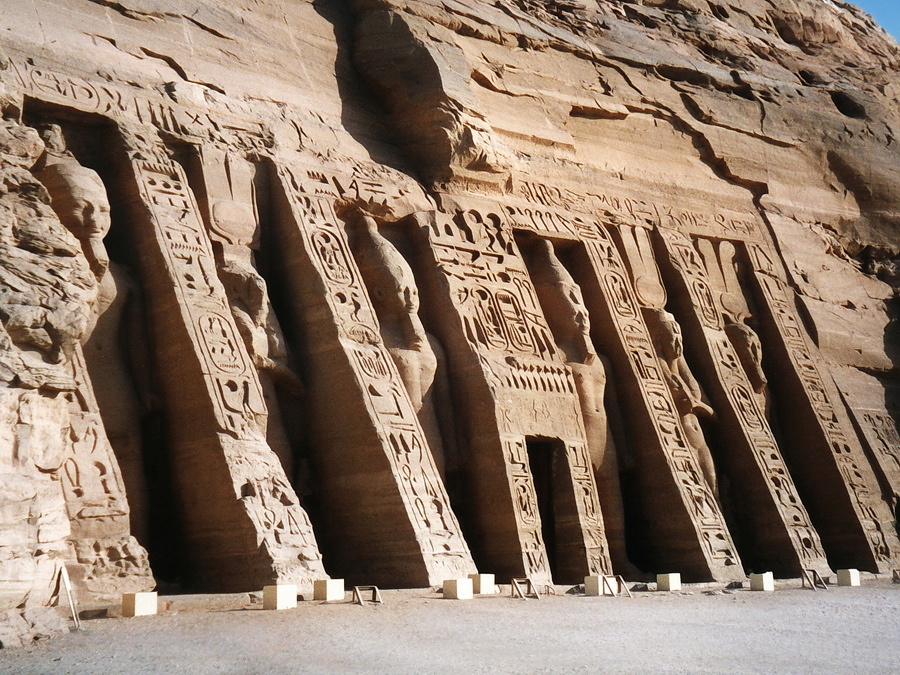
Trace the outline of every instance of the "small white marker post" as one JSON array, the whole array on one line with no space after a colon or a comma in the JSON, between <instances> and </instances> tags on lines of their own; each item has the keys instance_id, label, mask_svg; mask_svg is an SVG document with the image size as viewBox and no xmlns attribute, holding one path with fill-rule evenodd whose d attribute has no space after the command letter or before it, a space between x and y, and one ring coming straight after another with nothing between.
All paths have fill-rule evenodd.
<instances>
[{"instance_id":1,"label":"small white marker post","mask_svg":"<svg viewBox=\"0 0 900 675\"><path fill-rule=\"evenodd\" d=\"M772 571L759 574L750 574L750 587L752 591L774 592L775 588L774 583L774 577Z\"/></svg>"},{"instance_id":2,"label":"small white marker post","mask_svg":"<svg viewBox=\"0 0 900 675\"><path fill-rule=\"evenodd\" d=\"M856 569L843 569L837 571L838 586L856 587L860 586L860 572Z\"/></svg>"},{"instance_id":3,"label":"small white marker post","mask_svg":"<svg viewBox=\"0 0 900 675\"><path fill-rule=\"evenodd\" d=\"M297 608L297 602L298 588L296 584L280 584L263 587L263 610L283 610Z\"/></svg>"},{"instance_id":4,"label":"small white marker post","mask_svg":"<svg viewBox=\"0 0 900 675\"><path fill-rule=\"evenodd\" d=\"M323 579L314 581L314 600L328 602L343 601L345 596L345 588L344 579Z\"/></svg>"},{"instance_id":5,"label":"small white marker post","mask_svg":"<svg viewBox=\"0 0 900 675\"><path fill-rule=\"evenodd\" d=\"M682 588L682 583L680 573L657 574L657 590L662 591L680 591Z\"/></svg>"},{"instance_id":6,"label":"small white marker post","mask_svg":"<svg viewBox=\"0 0 900 675\"><path fill-rule=\"evenodd\" d=\"M473 586L473 593L477 595L494 595L497 591L494 574L480 574L469 574L468 577L472 580Z\"/></svg>"},{"instance_id":7,"label":"small white marker post","mask_svg":"<svg viewBox=\"0 0 900 675\"><path fill-rule=\"evenodd\" d=\"M125 617L149 616L157 614L158 608L158 599L157 592L139 592L135 593L126 593L122 595L122 615Z\"/></svg>"},{"instance_id":8,"label":"small white marker post","mask_svg":"<svg viewBox=\"0 0 900 675\"><path fill-rule=\"evenodd\" d=\"M449 599L455 599L462 600L473 599L473 581L470 577L463 579L448 579L443 582L443 597Z\"/></svg>"}]
</instances>

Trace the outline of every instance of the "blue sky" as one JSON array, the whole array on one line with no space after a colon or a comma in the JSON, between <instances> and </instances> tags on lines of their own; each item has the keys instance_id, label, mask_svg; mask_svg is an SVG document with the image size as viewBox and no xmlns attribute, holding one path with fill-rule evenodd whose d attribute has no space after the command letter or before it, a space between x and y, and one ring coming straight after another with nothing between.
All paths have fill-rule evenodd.
<instances>
[{"instance_id":1,"label":"blue sky","mask_svg":"<svg viewBox=\"0 0 900 675\"><path fill-rule=\"evenodd\" d=\"M870 14L900 42L900 2L897 0L849 0L854 4L860 7Z\"/></svg>"}]
</instances>

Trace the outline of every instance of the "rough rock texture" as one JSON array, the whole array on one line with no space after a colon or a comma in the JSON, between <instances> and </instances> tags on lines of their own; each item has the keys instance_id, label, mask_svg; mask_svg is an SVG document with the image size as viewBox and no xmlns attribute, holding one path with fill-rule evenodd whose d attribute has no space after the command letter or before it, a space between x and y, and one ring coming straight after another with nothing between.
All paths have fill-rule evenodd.
<instances>
[{"instance_id":1,"label":"rough rock texture","mask_svg":"<svg viewBox=\"0 0 900 675\"><path fill-rule=\"evenodd\" d=\"M900 251L900 47L856 7L831 0L497 0L356 0L211 2L155 0L1 1L0 246L0 406L4 489L0 498L0 596L6 609L48 604L64 561L84 594L95 596L153 586L147 559L159 581L187 588L248 591L277 580L309 584L327 573L386 586L431 586L479 570L546 583L576 582L586 574L680 571L689 579L731 580L768 569L781 576L848 567L884 572L900 565L897 513L900 467L897 307Z\"/></svg>"}]
</instances>

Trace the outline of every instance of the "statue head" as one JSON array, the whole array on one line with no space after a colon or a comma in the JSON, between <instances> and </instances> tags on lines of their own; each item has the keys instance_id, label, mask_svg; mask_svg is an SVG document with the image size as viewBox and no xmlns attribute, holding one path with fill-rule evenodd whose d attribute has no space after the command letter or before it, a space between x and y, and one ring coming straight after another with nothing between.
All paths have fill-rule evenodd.
<instances>
[{"instance_id":1,"label":"statue head","mask_svg":"<svg viewBox=\"0 0 900 675\"><path fill-rule=\"evenodd\" d=\"M46 165L37 175L50 194L52 206L63 224L81 242L94 274L100 277L108 264L108 257L102 242L111 227L110 206L106 190L99 176L95 171L79 164L74 158L63 157Z\"/></svg>"},{"instance_id":2,"label":"statue head","mask_svg":"<svg viewBox=\"0 0 900 675\"><path fill-rule=\"evenodd\" d=\"M540 239L534 245L534 255L537 262L534 272L534 281L536 289L544 301L544 312L557 331L565 329L569 336L569 340L578 343L579 348L585 352L583 358L589 357L595 353L590 336L591 327L589 313L580 287L556 255L554 245L548 240Z\"/></svg>"},{"instance_id":3,"label":"statue head","mask_svg":"<svg viewBox=\"0 0 900 675\"><path fill-rule=\"evenodd\" d=\"M683 342L681 328L674 316L669 312L663 309L657 309L652 311L657 319L655 328L654 330L658 345L667 359L675 359L683 356Z\"/></svg>"}]
</instances>

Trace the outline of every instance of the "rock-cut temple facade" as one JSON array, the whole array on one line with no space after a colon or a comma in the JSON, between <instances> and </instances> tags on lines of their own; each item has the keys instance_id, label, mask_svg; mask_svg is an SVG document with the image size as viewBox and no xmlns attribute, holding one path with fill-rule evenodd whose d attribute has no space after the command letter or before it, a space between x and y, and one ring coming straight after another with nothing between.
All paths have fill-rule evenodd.
<instances>
[{"instance_id":1,"label":"rock-cut temple facade","mask_svg":"<svg viewBox=\"0 0 900 675\"><path fill-rule=\"evenodd\" d=\"M548 583L578 583L587 575L680 572L687 581L735 581L765 570L784 578L851 567L879 574L900 567L897 508L900 491L900 304L900 47L864 14L845 2L821 0L290 0L35 0L1 0L0 28L0 609L19 611L51 603L64 565L82 599L101 600L152 588L226 592L333 577L388 587L428 587L478 571Z\"/></svg>"}]
</instances>

